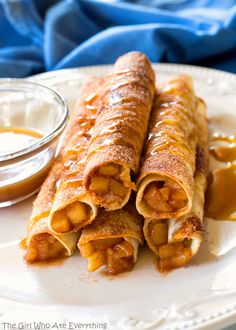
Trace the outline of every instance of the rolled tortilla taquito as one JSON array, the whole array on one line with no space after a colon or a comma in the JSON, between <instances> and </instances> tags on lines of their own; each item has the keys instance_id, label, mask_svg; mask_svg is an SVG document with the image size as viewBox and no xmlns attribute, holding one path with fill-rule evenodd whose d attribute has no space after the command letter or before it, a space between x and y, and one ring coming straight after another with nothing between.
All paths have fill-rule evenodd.
<instances>
[{"instance_id":1,"label":"rolled tortilla taquito","mask_svg":"<svg viewBox=\"0 0 236 330\"><path fill-rule=\"evenodd\" d=\"M34 262L50 260L65 256L70 256L73 252L75 250L78 239L78 233L70 233L62 235L52 233L48 227L48 218L52 205L56 190L56 184L61 173L62 167L59 157L54 163L52 168L48 176L43 184L39 193L35 201L34 202L32 215L29 223L27 236L25 242L27 251L24 259L29 263L34 263Z\"/></svg>"},{"instance_id":2,"label":"rolled tortilla taquito","mask_svg":"<svg viewBox=\"0 0 236 330\"><path fill-rule=\"evenodd\" d=\"M100 209L95 221L83 230L78 245L82 256L88 260L88 271L92 272L105 265L105 270L106 274L114 275L125 272L131 271L137 259L139 245L143 243L143 236L142 232L143 220L131 203L128 203L124 208L110 212Z\"/></svg>"},{"instance_id":3,"label":"rolled tortilla taquito","mask_svg":"<svg viewBox=\"0 0 236 330\"><path fill-rule=\"evenodd\" d=\"M136 201L136 205L138 212L146 218L160 219L178 217L187 213L191 210L194 190L195 157L196 149L196 101L191 77L184 76L178 76L166 83L157 96L151 116L150 123L149 136L147 141L139 177L137 181L138 190Z\"/></svg>"},{"instance_id":4,"label":"rolled tortilla taquito","mask_svg":"<svg viewBox=\"0 0 236 330\"><path fill-rule=\"evenodd\" d=\"M194 179L194 196L191 210L185 215L179 218L164 219L160 221L149 219L145 220L144 230L145 236L149 246L158 256L158 269L162 272L166 272L184 265L189 262L192 257L198 253L202 239L202 225L204 210L205 194L208 171L208 133L206 111L205 103L200 99L198 100L197 115L198 139L196 157L196 169Z\"/></svg>"},{"instance_id":5,"label":"rolled tortilla taquito","mask_svg":"<svg viewBox=\"0 0 236 330\"><path fill-rule=\"evenodd\" d=\"M63 167L61 175L57 185L57 191L49 219L49 228L55 233L65 233L78 230L92 222L96 215L97 211L97 207L86 191L83 185L83 179L87 153L92 130L94 125L97 111L97 104L102 86L103 79L96 77L89 77L83 86L81 91L79 100L76 106L75 118L71 119L71 124L67 131L69 136L67 144L63 153Z\"/></svg>"},{"instance_id":6,"label":"rolled tortilla taquito","mask_svg":"<svg viewBox=\"0 0 236 330\"><path fill-rule=\"evenodd\" d=\"M65 178L71 175L71 180L76 179L73 175L73 167L78 164L74 164L79 156L81 160L84 155L83 149L79 154L78 141L78 127L80 128L79 133L86 138L81 139L81 147L85 146L84 141L87 141L87 133L89 136L90 122L94 123L94 111L96 114L96 108L94 105L97 96L94 92L102 82L101 78L92 77L87 80L81 92L81 96L76 109L75 119L70 120L67 127L60 152L52 167L47 178L42 186L40 191L34 203L32 214L28 228L28 232L26 240L26 244L27 252L25 257L26 261L30 263L38 261L42 261L52 259L65 255L70 256L75 249L78 240L79 234L75 232L66 233L62 230L63 234L53 232L48 224L50 216L55 200L66 198L70 201L71 189L63 189L64 195L59 191L57 196L58 186L65 182ZM78 218L80 219L83 208L77 207L76 211L79 212ZM61 227L65 221L65 216L58 219L62 222ZM81 192L81 183L75 192ZM96 210L95 204L91 209ZM71 226L71 221L66 219ZM95 218L96 211L93 213ZM85 105L87 110L83 111L85 107Z\"/></svg>"},{"instance_id":7,"label":"rolled tortilla taquito","mask_svg":"<svg viewBox=\"0 0 236 330\"><path fill-rule=\"evenodd\" d=\"M108 210L120 209L128 202L131 191L135 186L131 179L131 171L137 174L143 145L146 135L150 111L152 105L155 88L154 83L154 74L149 61L144 54L137 52L131 52L119 58L115 64L113 70L105 77L104 92L99 103L98 114L91 139L85 173L85 188L90 194L94 202Z\"/></svg>"}]
</instances>

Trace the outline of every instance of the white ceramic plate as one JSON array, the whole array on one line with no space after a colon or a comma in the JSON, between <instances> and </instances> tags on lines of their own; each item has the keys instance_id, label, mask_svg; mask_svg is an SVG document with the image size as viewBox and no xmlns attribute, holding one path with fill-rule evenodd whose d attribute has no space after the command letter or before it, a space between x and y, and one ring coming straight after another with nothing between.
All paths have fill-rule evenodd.
<instances>
[{"instance_id":1,"label":"white ceramic plate","mask_svg":"<svg viewBox=\"0 0 236 330\"><path fill-rule=\"evenodd\" d=\"M137 264L132 272L111 280L103 277L100 273L90 274L86 273L86 263L77 253L63 264L49 268L29 267L22 260L23 252L18 245L20 239L25 235L27 223L31 212L32 203L31 199L17 205L0 210L0 329L4 322L16 322L19 328L24 329L19 322L47 322L52 326L56 321L62 323L68 329L75 329L75 325L68 322L95 322L98 329L124 329L128 330L175 329L212 329L216 330L236 322L236 252L232 252L218 260L210 254L207 239L202 246L200 252L187 267L175 271L166 276L162 276L156 271L153 256L145 247L140 253ZM157 79L163 80L174 74L185 73L193 77L198 95L205 99L208 105L209 116L222 116L228 119L228 128L234 131L236 120L236 77L231 74L191 66L164 64L153 65L157 73ZM72 110L85 76L92 74L104 74L110 66L99 66L53 72L39 75L31 78L40 82L54 87L63 94Z\"/></svg>"}]
</instances>

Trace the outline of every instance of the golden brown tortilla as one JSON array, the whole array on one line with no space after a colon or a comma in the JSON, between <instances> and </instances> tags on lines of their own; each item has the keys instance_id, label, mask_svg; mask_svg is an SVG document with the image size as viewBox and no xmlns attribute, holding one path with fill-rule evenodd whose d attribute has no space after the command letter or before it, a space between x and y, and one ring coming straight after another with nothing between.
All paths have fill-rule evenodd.
<instances>
[{"instance_id":1,"label":"golden brown tortilla","mask_svg":"<svg viewBox=\"0 0 236 330\"><path fill-rule=\"evenodd\" d=\"M154 83L154 74L150 62L144 54L137 52L132 52L118 58L112 70L104 79L104 91L99 104L98 114L89 149L85 173L85 188L90 193L91 197L95 203L109 210L121 209L128 202L131 191L135 186L130 177L131 171L137 173L139 166L141 154L147 131L149 116L152 105L155 88Z\"/></svg>"}]
</instances>

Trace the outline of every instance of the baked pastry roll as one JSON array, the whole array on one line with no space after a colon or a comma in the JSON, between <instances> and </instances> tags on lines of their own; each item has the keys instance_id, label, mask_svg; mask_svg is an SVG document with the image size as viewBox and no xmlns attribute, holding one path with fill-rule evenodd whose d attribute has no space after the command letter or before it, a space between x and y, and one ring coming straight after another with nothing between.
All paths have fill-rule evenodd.
<instances>
[{"instance_id":1,"label":"baked pastry roll","mask_svg":"<svg viewBox=\"0 0 236 330\"><path fill-rule=\"evenodd\" d=\"M158 268L162 273L182 266L189 262L194 255L196 255L200 247L202 240L202 225L204 210L205 194L208 171L208 133L206 111L205 103L200 99L198 100L197 115L197 119L198 136L196 158L196 169L194 177L194 196L191 210L186 214L178 218L174 218L158 220L150 219L145 219L144 231L145 237L149 246L158 257Z\"/></svg>"},{"instance_id":2,"label":"baked pastry roll","mask_svg":"<svg viewBox=\"0 0 236 330\"><path fill-rule=\"evenodd\" d=\"M100 89L103 81L102 78L90 77L85 83L82 89L80 98L76 107L76 112L75 117L68 124L60 153L53 165L51 170L40 191L34 203L32 215L30 220L26 242L27 252L25 258L28 262L42 261L56 258L63 255L71 255L75 249L79 235L76 231L86 224L93 220L97 212L97 208L91 200L84 189L82 183L83 173L88 143L94 122L97 109L96 104L98 97L97 91Z\"/></svg>"},{"instance_id":3,"label":"baked pastry roll","mask_svg":"<svg viewBox=\"0 0 236 330\"><path fill-rule=\"evenodd\" d=\"M88 260L88 271L93 272L104 265L106 274L114 275L125 272L131 271L137 259L139 245L143 244L143 234L142 232L143 220L136 210L133 204L128 203L124 208L110 212L100 209L95 221L83 230L78 245L82 256Z\"/></svg>"},{"instance_id":4,"label":"baked pastry roll","mask_svg":"<svg viewBox=\"0 0 236 330\"><path fill-rule=\"evenodd\" d=\"M75 117L72 119L67 131L68 138L62 156L62 172L57 184L57 190L49 218L49 228L55 233L65 233L78 230L92 222L96 215L97 211L97 207L86 191L83 185L84 172L89 143L95 121L97 110L97 104L102 86L103 79L96 77L90 77L84 84L81 91L79 100L76 106L75 113Z\"/></svg>"},{"instance_id":5,"label":"baked pastry roll","mask_svg":"<svg viewBox=\"0 0 236 330\"><path fill-rule=\"evenodd\" d=\"M194 93L192 79L185 75L172 78L161 90L157 96L151 116L149 134L142 163L139 177L137 181L138 190L136 201L136 205L138 212L146 218L158 219L169 218L176 218L185 214L191 210L194 191L195 158L197 137L196 124L196 98Z\"/></svg>"},{"instance_id":6,"label":"baked pastry roll","mask_svg":"<svg viewBox=\"0 0 236 330\"><path fill-rule=\"evenodd\" d=\"M154 74L149 61L144 54L137 52L131 52L121 57L117 60L111 73L105 77L103 94L99 102L98 113L91 140L88 155L85 173L85 187L94 202L108 210L120 209L128 202L132 188L135 188L135 184L131 180L131 172L137 173L140 161L141 153L146 135L150 111L152 105L155 88L154 83Z\"/></svg>"},{"instance_id":7,"label":"baked pastry roll","mask_svg":"<svg viewBox=\"0 0 236 330\"><path fill-rule=\"evenodd\" d=\"M50 231L48 225L48 218L53 202L56 190L56 184L61 173L62 167L61 162L57 159L43 184L39 193L35 201L34 202L32 215L29 223L27 236L25 240L25 246L27 251L25 255L25 260L29 263L34 263L34 262L50 260L65 256L70 256L75 250L78 239L78 233L70 233L62 235L55 234Z\"/></svg>"}]
</instances>

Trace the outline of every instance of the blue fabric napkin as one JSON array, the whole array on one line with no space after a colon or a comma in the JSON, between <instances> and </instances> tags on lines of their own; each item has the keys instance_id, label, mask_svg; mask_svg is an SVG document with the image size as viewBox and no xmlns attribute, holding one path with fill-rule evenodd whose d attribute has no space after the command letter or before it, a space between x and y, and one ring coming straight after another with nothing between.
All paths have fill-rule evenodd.
<instances>
[{"instance_id":1,"label":"blue fabric napkin","mask_svg":"<svg viewBox=\"0 0 236 330\"><path fill-rule=\"evenodd\" d=\"M137 1L127 0L114 1L80 0L0 0L0 77L23 77L40 72L58 69L97 64L112 63L119 55L132 50L139 50L145 52L153 62L171 62L203 65L222 69L236 73L236 0L141 0Z\"/></svg>"}]
</instances>

